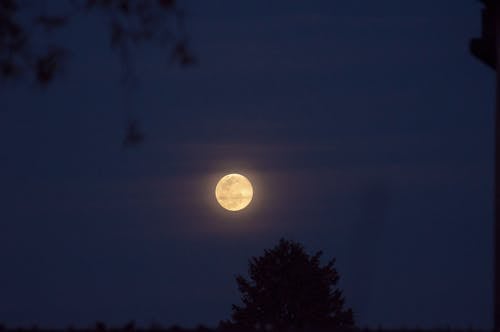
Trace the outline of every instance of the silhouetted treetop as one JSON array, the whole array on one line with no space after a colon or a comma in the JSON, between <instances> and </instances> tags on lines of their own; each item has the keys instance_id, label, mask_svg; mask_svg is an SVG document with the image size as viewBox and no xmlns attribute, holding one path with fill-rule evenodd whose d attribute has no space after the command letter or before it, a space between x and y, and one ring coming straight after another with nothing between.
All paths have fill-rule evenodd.
<instances>
[{"instance_id":1,"label":"silhouetted treetop","mask_svg":"<svg viewBox=\"0 0 500 332\"><path fill-rule=\"evenodd\" d=\"M245 328L269 329L310 328L348 328L354 326L353 311L345 307L345 301L341 290L336 287L340 277L335 268L335 258L322 266L320 260L323 252L319 251L313 255L307 254L303 246L296 242L281 239L277 246L269 250L265 250L262 256L251 258L249 262L249 280L238 274L236 279L241 296L242 306L233 305L232 320L231 324Z\"/></svg>"},{"instance_id":2,"label":"silhouetted treetop","mask_svg":"<svg viewBox=\"0 0 500 332\"><path fill-rule=\"evenodd\" d=\"M157 41L160 45L169 49L169 60L184 66L192 64L195 60L188 48L187 37L183 24L184 18L184 12L175 0L71 0L63 2L40 1L0 0L0 78L7 79L18 77L24 74L32 75L40 84L48 84L61 69L64 62L67 58L68 52L67 46L44 41L48 35L65 28L78 15L83 14L90 15L94 14L105 20L109 28L108 34L111 46L118 51L124 64L129 67L129 51L134 44ZM88 38L97 38L91 29L87 29Z\"/></svg>"}]
</instances>

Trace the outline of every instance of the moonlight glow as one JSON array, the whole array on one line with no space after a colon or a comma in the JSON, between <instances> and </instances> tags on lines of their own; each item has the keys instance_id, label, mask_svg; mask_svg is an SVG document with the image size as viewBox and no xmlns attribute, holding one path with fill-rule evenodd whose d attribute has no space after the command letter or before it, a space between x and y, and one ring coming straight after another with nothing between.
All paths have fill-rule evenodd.
<instances>
[{"instance_id":1,"label":"moonlight glow","mask_svg":"<svg viewBox=\"0 0 500 332\"><path fill-rule=\"evenodd\" d=\"M253 196L253 189L251 183L245 176L238 174L228 174L220 179L215 189L215 195L218 202L223 208L232 211L236 211L246 208L251 201Z\"/></svg>"}]
</instances>

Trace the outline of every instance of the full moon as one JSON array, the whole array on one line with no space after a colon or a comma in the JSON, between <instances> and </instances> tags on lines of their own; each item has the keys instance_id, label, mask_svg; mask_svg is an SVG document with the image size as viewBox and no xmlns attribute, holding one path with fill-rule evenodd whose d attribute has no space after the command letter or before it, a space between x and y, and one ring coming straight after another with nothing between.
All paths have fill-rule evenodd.
<instances>
[{"instance_id":1,"label":"full moon","mask_svg":"<svg viewBox=\"0 0 500 332\"><path fill-rule=\"evenodd\" d=\"M220 179L215 188L215 195L218 202L225 210L236 211L244 209L251 202L253 195L253 188L249 180L243 175L233 173L226 175Z\"/></svg>"}]
</instances>

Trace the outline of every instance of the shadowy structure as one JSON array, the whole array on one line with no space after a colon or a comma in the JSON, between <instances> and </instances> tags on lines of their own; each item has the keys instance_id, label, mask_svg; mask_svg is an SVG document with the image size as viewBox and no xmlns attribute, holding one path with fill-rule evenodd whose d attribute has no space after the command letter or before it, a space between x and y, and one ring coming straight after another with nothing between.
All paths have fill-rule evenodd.
<instances>
[{"instance_id":1,"label":"shadowy structure","mask_svg":"<svg viewBox=\"0 0 500 332\"><path fill-rule=\"evenodd\" d=\"M184 12L175 0L76 0L54 3L43 1L35 1L28 3L17 0L0 0L0 79L11 79L27 74L32 75L39 84L45 85L51 82L62 69L64 63L70 52L65 46L46 42L46 44L39 43L56 32L66 28L79 14L94 15L107 21L111 47L119 52L126 71L130 69L130 49L137 44L148 42L157 42L162 46L169 49L171 61L183 66L194 64L195 59L188 47L188 39L184 27ZM94 33L90 38L96 38ZM89 35L92 30L88 29Z\"/></svg>"},{"instance_id":2,"label":"shadowy structure","mask_svg":"<svg viewBox=\"0 0 500 332\"><path fill-rule=\"evenodd\" d=\"M233 305L232 322L221 322L221 329L231 329L236 328L264 330L316 329L340 330L354 327L353 310L344 307L345 301L341 290L336 287L340 276L334 267L335 259L322 266L320 260L322 252L318 252L311 256L305 252L304 247L296 242L281 239L273 249L266 250L262 256L252 258L249 263L249 281L241 276L237 276L236 280L242 296L243 306Z\"/></svg>"},{"instance_id":3,"label":"shadowy structure","mask_svg":"<svg viewBox=\"0 0 500 332\"><path fill-rule=\"evenodd\" d=\"M63 69L72 52L63 44L49 42L55 34L66 28L79 16L84 15L96 17L105 20L109 28L110 47L118 53L123 69L123 80L128 81L135 77L133 67L132 50L140 44L156 44L167 51L166 62L186 67L195 64L196 60L188 45L188 37L184 25L185 13L176 0L74 0L54 3L45 1L0 0L0 80L8 82L16 78L30 76L41 86L47 86ZM135 120L127 126L123 145L127 147L136 146L143 142L144 136ZM96 38L95 32L89 26L86 31L90 38ZM87 20L92 25L95 21Z\"/></svg>"},{"instance_id":4,"label":"shadowy structure","mask_svg":"<svg viewBox=\"0 0 500 332\"><path fill-rule=\"evenodd\" d=\"M482 29L480 38L473 38L470 43L470 51L474 56L494 70L496 74L496 101L495 124L495 173L494 180L495 184L494 205L494 221L493 232L494 236L493 240L494 252L493 256L494 280L493 309L494 331L500 332L500 68L498 64L500 63L500 2L497 0L481 0L484 6L482 13Z\"/></svg>"}]
</instances>

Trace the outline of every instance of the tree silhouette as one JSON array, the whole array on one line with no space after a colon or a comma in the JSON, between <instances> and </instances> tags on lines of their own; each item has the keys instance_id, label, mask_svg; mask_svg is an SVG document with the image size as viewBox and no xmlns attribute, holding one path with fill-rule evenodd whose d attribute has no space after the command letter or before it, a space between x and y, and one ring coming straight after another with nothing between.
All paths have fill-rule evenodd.
<instances>
[{"instance_id":1,"label":"tree silhouette","mask_svg":"<svg viewBox=\"0 0 500 332\"><path fill-rule=\"evenodd\" d=\"M196 60L188 45L188 38L184 25L185 13L178 1L174 0L70 0L57 3L45 0L0 0L0 81L8 81L21 77L29 77L42 86L47 86L62 72L71 55L75 54L68 46L69 40L56 39L57 33L67 28L80 16L87 16L104 21L108 27L107 32L111 48L117 52L121 61L125 81L135 77L133 67L133 49L140 44L155 44L166 50L165 61L185 67L195 64ZM126 130L123 145L127 147L137 146L144 140L138 119L132 118ZM95 25L95 20L86 20L89 25L82 30L93 40L99 37L91 27ZM83 39L80 35L74 39Z\"/></svg>"},{"instance_id":2,"label":"tree silhouette","mask_svg":"<svg viewBox=\"0 0 500 332\"><path fill-rule=\"evenodd\" d=\"M249 262L249 280L238 274L236 278L243 305L233 305L232 320L231 324L242 328L255 329L325 328L332 329L354 327L353 310L344 308L345 301L341 290L336 287L340 276L334 267L335 258L322 267L320 261L321 251L311 256L306 253L303 246L296 242L281 239L278 245L269 250L265 250L263 256L251 258Z\"/></svg>"},{"instance_id":3,"label":"tree silhouette","mask_svg":"<svg viewBox=\"0 0 500 332\"><path fill-rule=\"evenodd\" d=\"M53 34L65 28L79 15L93 15L97 18L105 20L109 28L109 37L112 48L118 51L126 70L130 71L130 49L137 44L157 41L161 45L169 49L170 61L186 66L195 62L194 58L189 50L184 25L184 12L175 0L72 0L55 4L48 1L35 0L30 2L15 0L0 0L0 79L11 79L27 74L34 77L36 81L43 85L49 84L61 70L70 52L64 44L48 42ZM91 29L87 29L90 38L96 38L96 34ZM89 24L96 25L91 20Z\"/></svg>"}]
</instances>

